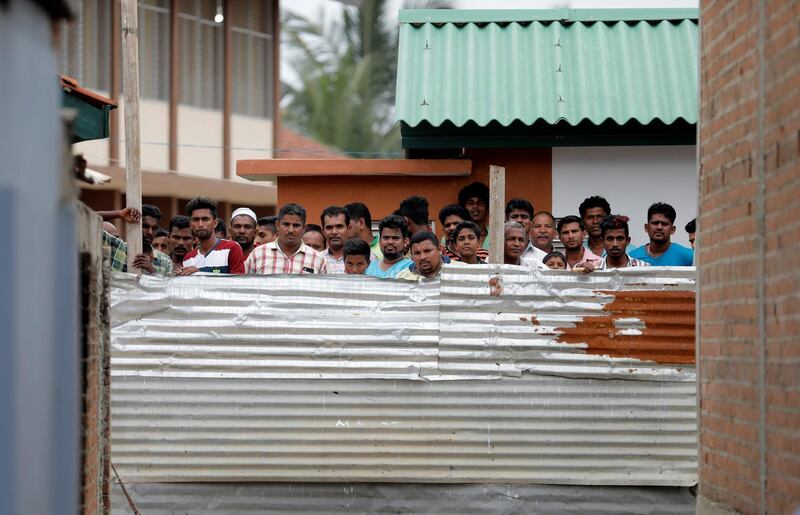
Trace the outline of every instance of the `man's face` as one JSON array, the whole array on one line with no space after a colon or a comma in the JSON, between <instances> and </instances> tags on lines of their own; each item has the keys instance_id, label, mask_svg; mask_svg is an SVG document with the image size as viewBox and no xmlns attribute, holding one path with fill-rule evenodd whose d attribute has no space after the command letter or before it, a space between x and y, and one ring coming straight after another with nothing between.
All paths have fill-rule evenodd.
<instances>
[{"instance_id":1,"label":"man's face","mask_svg":"<svg viewBox=\"0 0 800 515\"><path fill-rule=\"evenodd\" d=\"M405 246L407 245L408 239L404 237L400 229L386 227L381 231L380 238L380 243L381 251L388 260L394 260L403 254Z\"/></svg>"},{"instance_id":2,"label":"man's face","mask_svg":"<svg viewBox=\"0 0 800 515\"><path fill-rule=\"evenodd\" d=\"M202 241L209 239L214 233L214 229L216 224L216 220L209 209L195 209L191 215L190 222L191 230L195 237Z\"/></svg>"},{"instance_id":3,"label":"man's face","mask_svg":"<svg viewBox=\"0 0 800 515\"><path fill-rule=\"evenodd\" d=\"M488 206L483 200L477 197L472 197L467 199L464 206L469 213L475 223L482 226L484 225L488 212Z\"/></svg>"},{"instance_id":4,"label":"man's face","mask_svg":"<svg viewBox=\"0 0 800 515\"><path fill-rule=\"evenodd\" d=\"M479 247L479 239L473 231L469 229L463 229L455 236L455 249L457 254L466 260L471 260L476 254Z\"/></svg>"},{"instance_id":5,"label":"man's face","mask_svg":"<svg viewBox=\"0 0 800 515\"><path fill-rule=\"evenodd\" d=\"M355 220L351 219L348 226L348 239L360 238L362 228L365 228L365 218L360 218ZM371 243L370 241L366 243Z\"/></svg>"},{"instance_id":6,"label":"man's face","mask_svg":"<svg viewBox=\"0 0 800 515\"><path fill-rule=\"evenodd\" d=\"M545 214L541 214L536 216L535 216L532 222L531 234L534 246L541 250L550 251L552 250L552 243L556 233L554 220L549 216Z\"/></svg>"},{"instance_id":7,"label":"man's face","mask_svg":"<svg viewBox=\"0 0 800 515\"><path fill-rule=\"evenodd\" d=\"M524 230L521 228L512 228L505 231L505 246L504 250L506 260L515 261L520 257L526 246L527 242Z\"/></svg>"},{"instance_id":8,"label":"man's face","mask_svg":"<svg viewBox=\"0 0 800 515\"><path fill-rule=\"evenodd\" d=\"M259 225L257 229L257 234L255 239L255 243L259 245L269 243L275 240L278 234L271 230L271 226Z\"/></svg>"},{"instance_id":9,"label":"man's face","mask_svg":"<svg viewBox=\"0 0 800 515\"><path fill-rule=\"evenodd\" d=\"M349 234L348 226L345 221L346 219L345 213L333 216L324 216L324 222L323 231L329 247L330 248L337 251L342 249L345 240Z\"/></svg>"},{"instance_id":10,"label":"man's face","mask_svg":"<svg viewBox=\"0 0 800 515\"><path fill-rule=\"evenodd\" d=\"M299 215L288 214L277 221L278 236L277 240L282 247L292 249L298 247L301 243L302 234L305 226L304 222Z\"/></svg>"},{"instance_id":11,"label":"man's face","mask_svg":"<svg viewBox=\"0 0 800 515\"><path fill-rule=\"evenodd\" d=\"M566 269L566 264L563 259L559 256L551 256L544 264L550 269Z\"/></svg>"},{"instance_id":12,"label":"man's face","mask_svg":"<svg viewBox=\"0 0 800 515\"><path fill-rule=\"evenodd\" d=\"M144 243L152 246L153 238L155 234L158 229L158 219L150 216L143 215L141 218L142 234L142 238Z\"/></svg>"},{"instance_id":13,"label":"man's face","mask_svg":"<svg viewBox=\"0 0 800 515\"><path fill-rule=\"evenodd\" d=\"M168 240L169 240L168 236L160 236L158 237L154 237L152 243L152 248L161 252L165 254L168 253L169 244Z\"/></svg>"},{"instance_id":14,"label":"man's face","mask_svg":"<svg viewBox=\"0 0 800 515\"><path fill-rule=\"evenodd\" d=\"M582 246L584 237L584 232L577 221L572 223L564 224L559 235L562 242L567 250L574 250L579 248Z\"/></svg>"},{"instance_id":15,"label":"man's face","mask_svg":"<svg viewBox=\"0 0 800 515\"><path fill-rule=\"evenodd\" d=\"M231 231L232 239L244 248L248 248L253 245L256 237L256 226L254 221L249 215L239 215L234 217L231 223Z\"/></svg>"},{"instance_id":16,"label":"man's face","mask_svg":"<svg viewBox=\"0 0 800 515\"><path fill-rule=\"evenodd\" d=\"M625 230L620 228L621 229L607 229L603 239L603 243L606 254L610 257L617 259L621 258L625 254L627 246L630 242L630 237L625 234Z\"/></svg>"},{"instance_id":17,"label":"man's face","mask_svg":"<svg viewBox=\"0 0 800 515\"><path fill-rule=\"evenodd\" d=\"M603 208L597 207L587 209L583 218L584 224L586 231L590 237L596 238L600 237L602 233L601 230L600 225L604 217L608 215Z\"/></svg>"},{"instance_id":18,"label":"man's face","mask_svg":"<svg viewBox=\"0 0 800 515\"><path fill-rule=\"evenodd\" d=\"M645 226L645 229L652 243L663 244L669 242L673 233L675 232L675 227L669 219L664 215L660 213L654 213Z\"/></svg>"},{"instance_id":19,"label":"man's face","mask_svg":"<svg viewBox=\"0 0 800 515\"><path fill-rule=\"evenodd\" d=\"M181 229L173 226L169 236L169 252L177 258L182 258L193 249L193 239L194 241L191 228L185 228Z\"/></svg>"},{"instance_id":20,"label":"man's face","mask_svg":"<svg viewBox=\"0 0 800 515\"><path fill-rule=\"evenodd\" d=\"M413 244L411 249L412 259L416 267L423 276L429 277L435 274L439 269L441 265L441 255L439 251L438 246L429 240L425 240L419 243Z\"/></svg>"},{"instance_id":21,"label":"man's face","mask_svg":"<svg viewBox=\"0 0 800 515\"><path fill-rule=\"evenodd\" d=\"M443 225L443 229L445 236L446 240L451 240L453 230L462 222L466 220L457 215L450 215L445 218Z\"/></svg>"},{"instance_id":22,"label":"man's face","mask_svg":"<svg viewBox=\"0 0 800 515\"><path fill-rule=\"evenodd\" d=\"M361 255L347 255L344 260L345 270L346 274L364 274L369 265L369 261L365 257Z\"/></svg>"},{"instance_id":23,"label":"man's face","mask_svg":"<svg viewBox=\"0 0 800 515\"><path fill-rule=\"evenodd\" d=\"M690 232L692 233L688 233L689 239L690 244L692 249L696 248L695 247L695 237L696 233L694 232Z\"/></svg>"},{"instance_id":24,"label":"man's face","mask_svg":"<svg viewBox=\"0 0 800 515\"><path fill-rule=\"evenodd\" d=\"M518 209L512 209L508 216L508 221L512 221L520 223L525 228L526 232L530 232L531 219L531 215L526 211Z\"/></svg>"},{"instance_id":25,"label":"man's face","mask_svg":"<svg viewBox=\"0 0 800 515\"><path fill-rule=\"evenodd\" d=\"M320 252L324 251L326 247L325 244L325 240L324 235L316 231L309 231L303 235L302 239L305 244L311 247Z\"/></svg>"}]
</instances>

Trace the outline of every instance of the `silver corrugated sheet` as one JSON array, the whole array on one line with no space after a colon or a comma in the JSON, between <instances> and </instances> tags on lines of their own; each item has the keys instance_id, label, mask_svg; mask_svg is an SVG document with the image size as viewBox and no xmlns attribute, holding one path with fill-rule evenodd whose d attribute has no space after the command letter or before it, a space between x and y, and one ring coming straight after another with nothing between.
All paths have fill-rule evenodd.
<instances>
[{"instance_id":1,"label":"silver corrugated sheet","mask_svg":"<svg viewBox=\"0 0 800 515\"><path fill-rule=\"evenodd\" d=\"M616 374L619 363L589 353L594 340L608 339L601 329L585 332L589 346L541 339L524 352L498 346L509 331L535 341L538 327L553 327L554 339L585 319L601 319L615 293L684 291L693 288L693 273L674 270L600 273L587 276L555 272L533 273L514 267L487 266L473 269L448 267L440 282L421 284L342 277L194 277L165 279L115 274L112 295L112 460L125 481L138 482L251 482L256 481L514 483L594 485L693 485L696 481L696 425L694 367L626 360L627 375ZM473 348L466 361L480 367L491 361L501 368L475 374L447 352L475 346L477 325L486 324L486 349ZM646 307L639 315L648 323L614 319L614 331L646 331L649 320ZM548 322L542 298L549 295L554 318L560 304L571 319ZM557 370L546 369L549 353L572 354L577 372L568 370L567 358L559 358ZM527 321L524 330L504 321L523 312L541 318L537 326ZM489 278L501 274L504 292L498 297L489 296ZM460 344L457 326L466 323Z\"/></svg>"},{"instance_id":2,"label":"silver corrugated sheet","mask_svg":"<svg viewBox=\"0 0 800 515\"><path fill-rule=\"evenodd\" d=\"M695 498L687 488L663 487L608 487L500 484L464 485L353 483L267 483L245 484L152 484L125 485L137 507L145 515L198 514L282 513L291 514L375 513L516 515L533 514L638 514L689 515L695 513ZM118 515L132 513L127 500L118 486L113 490L112 513Z\"/></svg>"}]
</instances>

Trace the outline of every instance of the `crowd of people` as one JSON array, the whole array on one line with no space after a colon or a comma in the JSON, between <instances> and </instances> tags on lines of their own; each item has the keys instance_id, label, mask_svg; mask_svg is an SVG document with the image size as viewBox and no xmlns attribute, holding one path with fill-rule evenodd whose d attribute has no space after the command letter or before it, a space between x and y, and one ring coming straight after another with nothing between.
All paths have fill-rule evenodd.
<instances>
[{"instance_id":1,"label":"crowd of people","mask_svg":"<svg viewBox=\"0 0 800 515\"><path fill-rule=\"evenodd\" d=\"M120 218L130 223L141 223L144 252L134 257L133 266L145 273L164 275L189 275L199 273L234 274L365 274L373 277L412 280L438 277L445 263L457 261L469 264L486 264L489 254L489 218L489 189L484 183L476 182L462 188L455 203L443 207L437 215L445 236L439 240L430 227L429 204L424 197L412 196L402 201L396 211L380 220L377 235L373 234L371 213L365 204L357 202L341 206L329 206L321 213L319 225L307 222L307 211L295 202L281 206L277 215L259 218L253 210L243 207L236 209L227 223L219 218L217 204L213 199L198 196L187 203L186 214L173 217L166 228L160 228L162 214L156 206L144 205L141 212L132 208L100 212L104 222L104 243L109 249L112 270L127 271L127 243L120 239L112 220ZM650 266L691 266L693 262L695 219L685 226L692 249L670 241L676 230L676 210L668 204L657 201L648 208L645 229L650 241L636 249L631 245L629 217L612 212L609 202L601 196L591 196L578 205L578 214L556 218L548 211L535 211L531 201L515 197L506 204L504 216L504 260L506 264L538 269L562 269L585 273L603 269ZM564 247L563 253L554 247L557 238Z\"/></svg>"}]
</instances>

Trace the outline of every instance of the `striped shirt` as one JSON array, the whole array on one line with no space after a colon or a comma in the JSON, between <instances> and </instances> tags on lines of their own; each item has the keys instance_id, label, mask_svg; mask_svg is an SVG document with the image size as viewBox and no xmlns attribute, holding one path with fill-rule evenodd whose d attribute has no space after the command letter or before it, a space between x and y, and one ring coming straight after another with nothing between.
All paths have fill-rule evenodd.
<instances>
[{"instance_id":1,"label":"striped shirt","mask_svg":"<svg viewBox=\"0 0 800 515\"><path fill-rule=\"evenodd\" d=\"M203 254L199 249L194 249L187 254L183 261L183 267L197 267L199 272L203 273L224 274L240 274L244 273L244 268L243 264L244 260L242 250L240 245L234 241L222 239L218 239L214 246L207 254Z\"/></svg>"},{"instance_id":2,"label":"striped shirt","mask_svg":"<svg viewBox=\"0 0 800 515\"><path fill-rule=\"evenodd\" d=\"M649 263L641 259L633 258L628 254L628 267L639 267L650 266ZM609 267L607 264L606 258L604 255L596 269L611 269L617 267Z\"/></svg>"},{"instance_id":3,"label":"striped shirt","mask_svg":"<svg viewBox=\"0 0 800 515\"><path fill-rule=\"evenodd\" d=\"M293 255L287 256L280 247L277 240L260 246L252 251L245 262L245 273L262 275L283 274L328 274L327 262L321 253L303 243Z\"/></svg>"},{"instance_id":4,"label":"striped shirt","mask_svg":"<svg viewBox=\"0 0 800 515\"><path fill-rule=\"evenodd\" d=\"M327 249L321 253L325 259L327 266L327 273L332 274L345 274L344 254L341 258L336 258L330 251L330 249Z\"/></svg>"}]
</instances>

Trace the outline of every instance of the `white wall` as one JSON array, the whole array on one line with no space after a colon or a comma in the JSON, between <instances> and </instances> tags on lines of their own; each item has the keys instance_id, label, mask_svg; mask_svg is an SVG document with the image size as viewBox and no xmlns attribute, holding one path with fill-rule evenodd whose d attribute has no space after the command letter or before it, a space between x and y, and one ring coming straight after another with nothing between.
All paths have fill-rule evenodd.
<instances>
[{"instance_id":1,"label":"white wall","mask_svg":"<svg viewBox=\"0 0 800 515\"><path fill-rule=\"evenodd\" d=\"M178 110L178 169L180 173L201 176L211 178L222 178L223 174L222 165L222 135L223 115L221 111L217 111L192 107L181 104Z\"/></svg>"},{"instance_id":2,"label":"white wall","mask_svg":"<svg viewBox=\"0 0 800 515\"><path fill-rule=\"evenodd\" d=\"M243 159L269 159L273 157L272 149L273 145L272 137L273 131L272 120L261 118L234 114L231 118L231 137L233 149L231 153L231 177L238 182L253 182L239 177L236 174L236 160Z\"/></svg>"},{"instance_id":3,"label":"white wall","mask_svg":"<svg viewBox=\"0 0 800 515\"><path fill-rule=\"evenodd\" d=\"M632 242L638 246L649 241L643 227L646 221L646 211L650 204L659 201L671 204L677 211L676 230L673 240L688 247L688 236L684 229L685 224L697 215L698 184L695 145L681 146L584 147L569 147L553 148L552 158L553 174L553 208L556 218L572 214L578 215L578 207L582 200L591 195L599 195L605 197L611 205L613 213L629 216Z\"/></svg>"}]
</instances>

